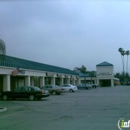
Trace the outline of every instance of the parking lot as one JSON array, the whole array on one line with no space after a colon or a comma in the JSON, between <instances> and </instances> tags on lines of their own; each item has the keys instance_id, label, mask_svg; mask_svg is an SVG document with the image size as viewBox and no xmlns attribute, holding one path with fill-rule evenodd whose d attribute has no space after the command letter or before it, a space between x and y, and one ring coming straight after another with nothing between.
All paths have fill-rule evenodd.
<instances>
[{"instance_id":1,"label":"parking lot","mask_svg":"<svg viewBox=\"0 0 130 130\"><path fill-rule=\"evenodd\" d=\"M77 92L71 93L64 93L60 95L51 95L50 97L44 98L40 101L30 101L26 99L12 101L12 100L8 101L4 101L0 100L0 107L7 107L8 111L1 113L0 114L0 130L56 130L73 130L77 129L84 130L118 130L117 124L119 119L124 118L127 122L130 118L130 100L129 102L130 96L130 86L118 86L114 87L102 87L104 88L99 87L95 89L83 90L78 90Z\"/></svg>"}]
</instances>

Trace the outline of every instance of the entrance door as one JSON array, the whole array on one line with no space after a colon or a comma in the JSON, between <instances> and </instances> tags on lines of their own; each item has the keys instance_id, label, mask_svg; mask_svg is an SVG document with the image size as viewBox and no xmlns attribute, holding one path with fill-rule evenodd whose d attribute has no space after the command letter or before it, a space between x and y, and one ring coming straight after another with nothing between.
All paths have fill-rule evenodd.
<instances>
[{"instance_id":1,"label":"entrance door","mask_svg":"<svg viewBox=\"0 0 130 130\"><path fill-rule=\"evenodd\" d=\"M111 85L111 80L107 79L109 80L100 80L100 83L101 87L110 87Z\"/></svg>"}]
</instances>

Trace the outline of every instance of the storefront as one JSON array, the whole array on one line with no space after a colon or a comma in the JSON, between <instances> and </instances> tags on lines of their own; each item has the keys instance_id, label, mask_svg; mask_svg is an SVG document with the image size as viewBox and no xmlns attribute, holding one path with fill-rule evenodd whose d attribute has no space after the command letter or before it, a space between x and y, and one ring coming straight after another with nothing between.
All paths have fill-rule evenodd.
<instances>
[{"instance_id":1,"label":"storefront","mask_svg":"<svg viewBox=\"0 0 130 130\"><path fill-rule=\"evenodd\" d=\"M32 86L36 85L39 87L40 87L46 84L50 84L54 85L56 84L60 86L61 85L67 83L71 83L74 85L79 84L80 82L80 78L79 80L78 74L68 69L63 68L55 66L48 65L26 60L8 56L4 55L0 55L0 91L4 91L8 90L9 91L19 86Z\"/></svg>"},{"instance_id":2,"label":"storefront","mask_svg":"<svg viewBox=\"0 0 130 130\"><path fill-rule=\"evenodd\" d=\"M113 87L117 81L118 83L119 81L119 79L114 77L114 68L113 64L107 62L103 62L97 65L96 66L96 71L93 71L93 76L90 76L90 72L87 72L84 76L84 74L78 71L74 71L77 72L79 75L80 79L80 83L84 84L90 82L94 82L92 83L96 84L101 87Z\"/></svg>"},{"instance_id":3,"label":"storefront","mask_svg":"<svg viewBox=\"0 0 130 130\"><path fill-rule=\"evenodd\" d=\"M84 75L80 73L80 74L75 72L68 69L63 68L55 66L48 65L26 60L8 56L4 55L0 55L0 91L11 90L19 86L35 86L33 85L40 87L44 85L50 84L55 85L55 84L60 86L64 84L70 84L77 85L81 83L88 82L92 82L97 84L102 87L111 86L113 87L115 81L118 81L118 79L114 77L114 66L111 64L107 62L103 62L97 65L96 66L96 70L93 77L91 77L88 75L87 74L84 78Z\"/></svg>"}]
</instances>

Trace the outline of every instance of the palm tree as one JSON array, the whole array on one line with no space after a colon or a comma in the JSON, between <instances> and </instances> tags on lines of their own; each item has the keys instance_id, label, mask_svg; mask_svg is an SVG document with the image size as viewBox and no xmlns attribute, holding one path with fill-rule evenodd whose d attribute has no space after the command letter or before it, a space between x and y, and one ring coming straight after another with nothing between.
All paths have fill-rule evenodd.
<instances>
[{"instance_id":1,"label":"palm tree","mask_svg":"<svg viewBox=\"0 0 130 130\"><path fill-rule=\"evenodd\" d=\"M122 63L123 67L123 81L124 79L124 58L125 52L123 48L119 48L118 51L120 52L121 56Z\"/></svg>"},{"instance_id":2,"label":"palm tree","mask_svg":"<svg viewBox=\"0 0 130 130\"><path fill-rule=\"evenodd\" d=\"M84 74L84 82L86 82L86 78L87 68L83 65L80 67L75 67L75 70L79 70L80 72Z\"/></svg>"},{"instance_id":3,"label":"palm tree","mask_svg":"<svg viewBox=\"0 0 130 130\"><path fill-rule=\"evenodd\" d=\"M128 56L130 55L130 51L128 49L125 53L126 56L127 54L127 58L126 69L127 74L128 72Z\"/></svg>"}]
</instances>

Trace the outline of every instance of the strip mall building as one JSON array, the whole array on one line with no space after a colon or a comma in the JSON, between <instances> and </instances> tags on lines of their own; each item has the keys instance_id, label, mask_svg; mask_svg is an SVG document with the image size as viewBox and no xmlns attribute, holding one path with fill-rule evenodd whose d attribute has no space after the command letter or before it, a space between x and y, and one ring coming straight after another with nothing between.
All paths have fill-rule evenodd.
<instances>
[{"instance_id":1,"label":"strip mall building","mask_svg":"<svg viewBox=\"0 0 130 130\"><path fill-rule=\"evenodd\" d=\"M6 90L10 91L19 86L31 86L35 85L35 79L37 76L39 80L38 81L39 87L40 87L46 84L50 84L54 85L56 84L60 86L60 85L65 84L69 84L77 85L83 82L84 82L84 77L82 73L78 73L68 69L50 65L45 64L27 60L22 59L5 55L0 55L0 91L6 91ZM93 82L99 84L99 86L114 86L114 81L119 79L114 78L114 66L111 64L107 62L104 62L97 65L96 64L96 69L95 76L92 78ZM88 75L86 78L87 81L91 81L91 77Z\"/></svg>"},{"instance_id":2,"label":"strip mall building","mask_svg":"<svg viewBox=\"0 0 130 130\"><path fill-rule=\"evenodd\" d=\"M54 84L61 85L66 83L68 84L70 83L75 85L80 83L78 74L68 69L63 68L45 64L39 63L32 61L21 59L4 55L0 55L0 90L3 91L8 90L12 90L17 87L20 86L33 86L35 82L35 78L33 77L39 77L39 87L45 85L45 84L49 84L56 85Z\"/></svg>"}]
</instances>

